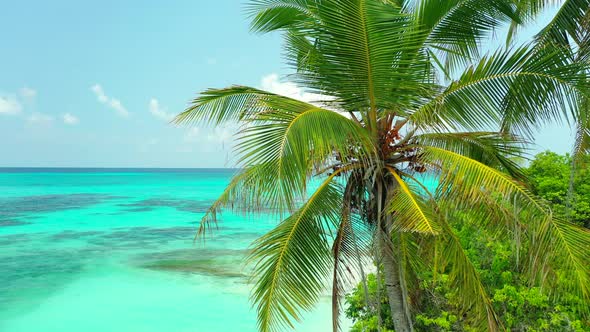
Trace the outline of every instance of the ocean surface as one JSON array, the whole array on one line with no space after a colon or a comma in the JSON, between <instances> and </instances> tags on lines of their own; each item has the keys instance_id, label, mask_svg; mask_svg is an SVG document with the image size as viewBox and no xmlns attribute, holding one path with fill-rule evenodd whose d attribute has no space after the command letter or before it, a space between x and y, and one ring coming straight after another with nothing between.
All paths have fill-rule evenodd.
<instances>
[{"instance_id":1,"label":"ocean surface","mask_svg":"<svg viewBox=\"0 0 590 332\"><path fill-rule=\"evenodd\" d=\"M250 288L243 259L250 242L274 226L278 220L263 216L246 218L239 214L224 213L220 218L219 229L203 243L193 241L198 220L224 188L235 171L226 169L9 169L0 169L0 332L137 331L256 331L256 316L249 301ZM331 331L331 304L327 295L295 330L300 331Z\"/></svg>"}]
</instances>

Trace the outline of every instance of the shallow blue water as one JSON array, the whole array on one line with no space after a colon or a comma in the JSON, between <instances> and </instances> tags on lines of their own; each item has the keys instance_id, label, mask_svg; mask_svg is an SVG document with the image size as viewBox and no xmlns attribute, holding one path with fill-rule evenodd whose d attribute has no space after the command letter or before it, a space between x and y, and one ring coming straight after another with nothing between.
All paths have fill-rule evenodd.
<instances>
[{"instance_id":1,"label":"shallow blue water","mask_svg":"<svg viewBox=\"0 0 590 332\"><path fill-rule=\"evenodd\" d=\"M0 169L0 331L61 331L256 331L256 318L248 300L250 289L242 259L250 242L272 227L277 221L266 217L249 218L223 213L218 231L203 245L193 243L196 222L214 199L220 194L234 172L230 170L150 170ZM305 316L305 321L296 327L298 331L326 331L331 329L329 298L322 299L315 311Z\"/></svg>"}]
</instances>

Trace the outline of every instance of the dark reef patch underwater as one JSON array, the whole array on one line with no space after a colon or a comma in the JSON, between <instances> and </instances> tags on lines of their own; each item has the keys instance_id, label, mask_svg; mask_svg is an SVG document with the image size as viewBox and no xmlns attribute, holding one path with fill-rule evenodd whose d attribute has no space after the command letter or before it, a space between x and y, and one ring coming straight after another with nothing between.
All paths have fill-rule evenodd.
<instances>
[{"instance_id":1,"label":"dark reef patch underwater","mask_svg":"<svg viewBox=\"0 0 590 332\"><path fill-rule=\"evenodd\" d=\"M248 300L250 294L249 271L243 261L251 242L272 227L277 221L270 217L246 218L240 214L221 214L218 226L205 241L193 241L199 219L224 188L235 170L124 171L86 170L47 171L0 171L0 306L0 331L33 332L173 331L256 331L256 317ZM330 329L330 320L325 318L330 306L327 298L320 306L321 310L308 316L301 331L313 331ZM229 311L237 318L229 320L224 313Z\"/></svg>"}]
</instances>

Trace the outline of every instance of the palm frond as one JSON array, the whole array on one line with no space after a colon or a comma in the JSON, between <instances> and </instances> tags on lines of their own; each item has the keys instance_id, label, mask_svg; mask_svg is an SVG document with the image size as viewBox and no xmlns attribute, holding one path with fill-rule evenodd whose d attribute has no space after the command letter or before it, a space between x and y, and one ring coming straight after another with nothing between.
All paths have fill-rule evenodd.
<instances>
[{"instance_id":1,"label":"palm frond","mask_svg":"<svg viewBox=\"0 0 590 332\"><path fill-rule=\"evenodd\" d=\"M352 212L349 205L343 205L341 220L332 248L334 259L332 286L332 322L334 332L341 330L340 314L342 307L342 299L344 294L360 280L364 280L366 276L365 267L371 266L372 262L370 253L372 236L370 231L362 221L359 215Z\"/></svg>"},{"instance_id":2,"label":"palm frond","mask_svg":"<svg viewBox=\"0 0 590 332\"><path fill-rule=\"evenodd\" d=\"M409 264L409 271L424 271L427 263L432 264L435 276L441 270L449 272L449 280L452 289L456 289L458 294L457 299L461 310L470 314L469 321L483 330L496 331L502 329L501 323L491 304L490 299L481 281L479 273L463 249L461 243L448 222L448 215L452 215L454 211L460 211L455 204L446 205L444 200L438 200L443 204L438 204L434 197L424 188L430 199L425 203L431 206L433 211L432 218L437 220L439 234L430 241L417 242L416 239L409 242L409 248L415 247L419 249L413 253L417 257L410 257L406 254L406 259ZM419 257L427 257L434 255L430 261L424 261Z\"/></svg>"},{"instance_id":3,"label":"palm frond","mask_svg":"<svg viewBox=\"0 0 590 332\"><path fill-rule=\"evenodd\" d=\"M335 112L319 108L306 103L285 99L278 103L271 103L272 110L257 115L240 134L236 146L236 150L240 156L239 163L245 168L261 164L269 165L268 173L262 174L270 190L264 193L270 203L285 198L291 203L296 197L305 194L308 179L314 171L330 164L336 164L340 167L347 167L361 160L369 160L374 151L366 130L351 120Z\"/></svg>"},{"instance_id":4,"label":"palm frond","mask_svg":"<svg viewBox=\"0 0 590 332\"><path fill-rule=\"evenodd\" d=\"M462 309L468 312L469 320L482 330L494 331L498 331L502 329L502 325L492 306L491 301L481 281L481 279L477 270L465 252L458 238L446 221L441 221L443 233L437 239L440 243L439 247L441 250L437 252L439 256L436 260L442 262L448 267L449 279L451 289L455 289L460 294L457 298Z\"/></svg>"},{"instance_id":5,"label":"palm frond","mask_svg":"<svg viewBox=\"0 0 590 332\"><path fill-rule=\"evenodd\" d=\"M195 239L199 237L204 238L206 234L212 227L217 225L218 216L224 209L245 214L251 214L263 212L269 213L270 215L281 216L294 210L299 199L301 193L286 192L283 194L273 194L277 192L282 192L282 188L280 182L276 181L276 168L274 163L262 163L242 170L232 178L230 182L219 197L213 202L201 219Z\"/></svg>"},{"instance_id":6,"label":"palm frond","mask_svg":"<svg viewBox=\"0 0 590 332\"><path fill-rule=\"evenodd\" d=\"M332 323L333 331L336 332L340 331L340 314L342 305L341 300L345 290L346 281L351 279L350 273L346 273L346 267L342 266L346 258L352 261L354 258L354 253L347 253L346 250L342 250L346 242L355 240L351 235L352 229L350 219L350 210L345 206L346 211L343 212L341 222L332 248L334 257L334 261L332 287ZM346 257L347 254L353 257ZM356 245L352 242L352 246Z\"/></svg>"},{"instance_id":7,"label":"palm frond","mask_svg":"<svg viewBox=\"0 0 590 332\"><path fill-rule=\"evenodd\" d=\"M437 55L437 60L443 65L439 67L446 72L452 72L478 58L480 45L484 39L490 37L490 33L506 22L515 21L520 22L520 18L516 14L513 7L513 1L509 0L448 0L444 1L434 0L419 0L415 6L413 12L416 18L416 24L427 31L424 45Z\"/></svg>"},{"instance_id":8,"label":"palm frond","mask_svg":"<svg viewBox=\"0 0 590 332\"><path fill-rule=\"evenodd\" d=\"M254 31L263 33L286 28L293 28L313 20L313 1L299 0L255 0L248 3L247 10L252 17L251 28Z\"/></svg>"},{"instance_id":9,"label":"palm frond","mask_svg":"<svg viewBox=\"0 0 590 332\"><path fill-rule=\"evenodd\" d=\"M576 133L574 147L572 155L574 165L577 164L582 160L584 156L590 154L590 98L585 98L581 105L580 110L580 114L578 122L576 126Z\"/></svg>"},{"instance_id":10,"label":"palm frond","mask_svg":"<svg viewBox=\"0 0 590 332\"><path fill-rule=\"evenodd\" d=\"M476 202L481 198L480 193L482 188L492 191L497 194L502 198L509 201L518 200L523 207L528 207L543 215L550 213L549 209L541 202L537 200L531 192L523 186L512 179L508 175L497 170L480 162L455 152L432 146L422 146L423 153L420 158L424 162L431 164L440 169L440 178L438 188L438 197L448 197L454 200L469 200Z\"/></svg>"},{"instance_id":11,"label":"palm frond","mask_svg":"<svg viewBox=\"0 0 590 332\"><path fill-rule=\"evenodd\" d=\"M357 174L351 174L348 179L343 195L340 224L337 231L332 248L334 259L332 287L332 322L334 332L341 330L340 321L340 315L343 295L360 279L365 283L365 266L370 266L372 263L370 249L371 251L372 232L363 221L361 217L353 208L355 197L354 193L359 190L360 180ZM364 296L368 297L368 291L367 289ZM366 298L367 304L370 299Z\"/></svg>"},{"instance_id":12,"label":"palm frond","mask_svg":"<svg viewBox=\"0 0 590 332\"><path fill-rule=\"evenodd\" d=\"M302 310L312 309L321 291L325 289L325 281L330 272L332 257L327 237L329 231L328 226L337 225L342 201L341 188L332 181L333 175L323 182L317 190L300 209L283 221L275 228L255 242L249 259L257 262L254 269L253 278L255 286L252 298L257 307L259 330L264 331L276 331L283 327L293 327L292 320L300 320Z\"/></svg>"},{"instance_id":13,"label":"palm frond","mask_svg":"<svg viewBox=\"0 0 590 332\"><path fill-rule=\"evenodd\" d=\"M505 128L511 128L523 133L530 133L531 129L558 119L575 119L577 106L581 98L587 94L588 89L586 75L583 70L588 65L580 63L563 64L561 51L549 48L534 49L528 45L514 50L500 51L484 58L476 65L467 69L459 79L453 82L441 93L419 108L408 119L417 126L424 126L459 129L465 128L471 131L496 129L498 123L503 122Z\"/></svg>"},{"instance_id":14,"label":"palm frond","mask_svg":"<svg viewBox=\"0 0 590 332\"><path fill-rule=\"evenodd\" d=\"M281 162L278 167L288 167L287 162L293 166L299 167L301 172L297 175L305 175L311 165L315 166L315 162L327 160L330 155L338 154L343 163L350 162L352 158L360 158L369 156L374 153L367 131L353 121L333 111L327 110L301 101L285 98L279 101L267 102L269 109L262 113L257 114L239 134L236 150L241 156L239 163L246 166L266 162L274 161Z\"/></svg>"},{"instance_id":15,"label":"palm frond","mask_svg":"<svg viewBox=\"0 0 590 332\"><path fill-rule=\"evenodd\" d=\"M375 128L377 109L405 109L399 105L415 102L419 94L428 87L424 82L424 68L429 66L426 56L415 56L419 54L421 32L412 28L410 16L401 12L401 7L389 1L353 0L316 0L307 2L309 8L313 8L314 23L305 26L293 25L283 29L288 30L290 36L287 40L286 55L291 64L301 64L301 57L310 54L322 54L307 59L306 66L295 68L298 73L290 77L296 82L308 87L311 91L333 96L340 109L364 112L369 126Z\"/></svg>"},{"instance_id":16,"label":"palm frond","mask_svg":"<svg viewBox=\"0 0 590 332\"><path fill-rule=\"evenodd\" d=\"M249 88L235 87L227 90L217 90L198 99L193 108L187 110L177 118L179 122L212 121L216 124L234 120L241 120L245 127L240 131L235 148L240 156L239 162L244 171L233 180L219 199L202 219L199 234L204 234L206 229L216 217L218 211L229 204L236 210L256 212L265 209L279 214L292 212L298 201L305 195L308 178L314 171L327 163L338 164L343 167L373 153L370 140L365 130L353 121L337 113L301 101Z\"/></svg>"},{"instance_id":17,"label":"palm frond","mask_svg":"<svg viewBox=\"0 0 590 332\"><path fill-rule=\"evenodd\" d=\"M193 100L188 108L184 111L176 116L172 123L181 124L193 124L202 122L206 124L217 125L244 120L250 116L266 109L265 100L284 97L272 93L249 87L243 86L232 86L232 87L221 89L210 89L206 90Z\"/></svg>"},{"instance_id":18,"label":"palm frond","mask_svg":"<svg viewBox=\"0 0 590 332\"><path fill-rule=\"evenodd\" d=\"M439 227L436 222L431 210L424 201L401 177L393 168L387 167L390 175L394 178L397 185L397 190L395 190L387 208L387 212L393 214L394 219L393 226L393 231L416 232L426 234L435 235L439 233Z\"/></svg>"},{"instance_id":19,"label":"palm frond","mask_svg":"<svg viewBox=\"0 0 590 332\"><path fill-rule=\"evenodd\" d=\"M588 263L590 259L590 230L574 225L568 222L547 216L529 234L532 254L530 258L527 271L534 281L546 286L546 290L554 296L559 298L562 294L556 286L558 280L562 278L560 285L570 292L579 296L587 303L590 299L590 267ZM590 310L587 305L582 304L578 309L586 315ZM551 272L555 279L547 278ZM548 271L550 267L552 271Z\"/></svg>"},{"instance_id":20,"label":"palm frond","mask_svg":"<svg viewBox=\"0 0 590 332\"><path fill-rule=\"evenodd\" d=\"M522 209L518 204L518 200L509 201L502 196L495 192L494 188L479 187L466 189L461 187L471 185L464 182L457 178L454 184L455 188L458 192L467 191L476 191L473 197L477 197L476 200L463 198L459 195L455 196L451 195L446 196L442 195L436 198L440 205L450 210L461 211L461 214L479 228L485 229L498 239L511 240L516 244L520 244L522 240L520 233L522 213ZM536 218L533 213L533 218Z\"/></svg>"},{"instance_id":21,"label":"palm frond","mask_svg":"<svg viewBox=\"0 0 590 332\"><path fill-rule=\"evenodd\" d=\"M571 46L571 42L575 43L579 43L578 32L580 28L584 29L584 25L588 14L590 11L590 0L564 0L558 11L548 25L541 30L536 37L537 41L540 45L559 45L568 48ZM534 19L535 15L539 10L555 3L555 1L547 0L527 0L532 4L530 12L531 19Z\"/></svg>"},{"instance_id":22,"label":"palm frond","mask_svg":"<svg viewBox=\"0 0 590 332\"><path fill-rule=\"evenodd\" d=\"M493 132L432 132L414 136L409 143L414 144L436 147L457 153L480 162L488 166L498 168L505 171L516 179L524 179L524 174L520 167L514 159L522 158L524 151L524 141L510 134Z\"/></svg>"}]
</instances>

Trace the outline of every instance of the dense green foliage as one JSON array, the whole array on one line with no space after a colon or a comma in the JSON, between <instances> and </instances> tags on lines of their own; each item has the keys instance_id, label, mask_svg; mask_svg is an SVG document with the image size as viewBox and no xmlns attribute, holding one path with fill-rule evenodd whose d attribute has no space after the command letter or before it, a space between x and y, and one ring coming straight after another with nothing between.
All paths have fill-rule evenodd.
<instances>
[{"instance_id":1,"label":"dense green foliage","mask_svg":"<svg viewBox=\"0 0 590 332\"><path fill-rule=\"evenodd\" d=\"M534 193L550 202L554 213L562 217L571 218L571 221L584 226L590 229L590 171L587 166L590 161L590 156L583 159L575 169L572 196L569 195L572 159L569 155L559 155L555 153L547 151L537 155L531 164L527 171L527 175L530 180L532 189Z\"/></svg>"},{"instance_id":2,"label":"dense green foliage","mask_svg":"<svg viewBox=\"0 0 590 332\"><path fill-rule=\"evenodd\" d=\"M564 290L564 295L558 299L549 296L538 287L531 287L521 272L523 263L513 242L477 227L477 222L467 216L453 225L469 257L476 265L486 289L491 296L492 305L505 327L512 331L590 331L590 321L577 310L582 302L580 298ZM421 281L420 290L414 297L414 307L416 311L414 326L417 331L478 331L468 323L468 318L460 315L455 304L457 295L449 286L447 274L442 273L431 282ZM525 171L530 181L531 188L536 194L550 202L555 214L561 217L567 217L568 193L570 187L571 157L550 152L544 152L537 155ZM376 314L377 284L375 275L371 274L367 279L368 299L365 295L365 283L360 283L346 298L347 306L346 315L354 321L353 332L368 331L378 331L378 318ZM571 219L577 223L588 226L590 219L590 171L582 164L575 172L571 210ZM382 331L393 330L386 293L380 292ZM421 275L421 280L433 280L432 272ZM556 283L556 287L563 286L568 280L561 280Z\"/></svg>"}]
</instances>

